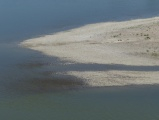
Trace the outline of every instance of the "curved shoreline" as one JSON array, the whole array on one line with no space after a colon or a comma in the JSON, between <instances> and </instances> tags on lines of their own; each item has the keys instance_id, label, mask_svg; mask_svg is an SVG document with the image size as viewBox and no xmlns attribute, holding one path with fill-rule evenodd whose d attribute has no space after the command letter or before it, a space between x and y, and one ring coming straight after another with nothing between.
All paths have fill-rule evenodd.
<instances>
[{"instance_id":1,"label":"curved shoreline","mask_svg":"<svg viewBox=\"0 0 159 120\"><path fill-rule=\"evenodd\" d=\"M159 43L159 17L154 17L156 18L142 19L120 22L110 22L93 24L87 25L82 27L61 32L51 35L47 35L42 37L26 40L19 45L25 47L42 52L43 53L50 56L55 56L63 60L66 60L72 62L71 64L81 63L86 64L117 64L133 66L159 66L159 47L158 49ZM159 84L159 71L122 71L118 70L100 71L93 71L68 71L67 74L75 76L84 79L85 82L91 86L119 86L128 85L155 84Z\"/></svg>"}]
</instances>

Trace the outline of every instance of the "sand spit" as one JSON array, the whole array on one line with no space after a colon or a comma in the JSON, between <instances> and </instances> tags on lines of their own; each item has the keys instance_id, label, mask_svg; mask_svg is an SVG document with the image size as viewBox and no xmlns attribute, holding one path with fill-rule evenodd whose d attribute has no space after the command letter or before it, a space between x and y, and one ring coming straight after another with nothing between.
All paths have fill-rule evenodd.
<instances>
[{"instance_id":1,"label":"sand spit","mask_svg":"<svg viewBox=\"0 0 159 120\"><path fill-rule=\"evenodd\" d=\"M93 24L87 25L82 27L61 32L51 35L47 35L42 37L26 40L20 44L24 47L39 51L47 55L59 57L61 59L69 61L74 63L89 64L106 64L111 65L118 64L116 65L139 66L148 66L153 68L153 66L159 66L159 17L154 17L156 18L142 19L120 22L110 22ZM79 70L73 71L68 71L67 74L75 76L84 79L86 83L92 86L118 86L136 84L159 84L159 71L157 70L153 71L149 70L144 71L144 70L140 71L136 70L128 70L112 69L114 70L108 69L110 70L94 71L77 71Z\"/></svg>"}]
</instances>

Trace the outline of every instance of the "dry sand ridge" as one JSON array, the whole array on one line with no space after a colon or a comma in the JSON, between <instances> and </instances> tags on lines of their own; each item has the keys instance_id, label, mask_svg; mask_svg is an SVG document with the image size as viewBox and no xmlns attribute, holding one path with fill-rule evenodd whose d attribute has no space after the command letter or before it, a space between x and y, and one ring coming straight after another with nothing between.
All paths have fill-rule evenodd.
<instances>
[{"instance_id":1,"label":"dry sand ridge","mask_svg":"<svg viewBox=\"0 0 159 120\"><path fill-rule=\"evenodd\" d=\"M159 71L156 69L159 64L159 17L154 17L156 18L142 19L120 22L111 22L92 24L69 30L60 32L52 35L48 35L37 38L26 40L19 45L25 47L42 52L44 54L51 56L55 56L63 60L69 61L73 64L79 63L84 64L109 65L115 66L122 65L126 66L126 68L130 68L130 70L126 69L110 69L106 70L86 71L70 71L65 74L76 76L83 79L88 85L93 86L117 86L130 85L153 84L159 84ZM142 70L138 69L143 66Z\"/></svg>"}]
</instances>

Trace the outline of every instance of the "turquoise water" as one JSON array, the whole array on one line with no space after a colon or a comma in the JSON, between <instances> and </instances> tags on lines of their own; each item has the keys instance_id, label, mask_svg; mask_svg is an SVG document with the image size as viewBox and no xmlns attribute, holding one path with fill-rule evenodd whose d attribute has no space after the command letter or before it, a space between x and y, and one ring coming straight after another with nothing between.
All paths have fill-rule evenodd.
<instances>
[{"instance_id":1,"label":"turquoise water","mask_svg":"<svg viewBox=\"0 0 159 120\"><path fill-rule=\"evenodd\" d=\"M151 71L159 71L159 66L133 66L113 65L91 64L78 64L64 65L66 61L60 61L58 58L45 56L40 53L19 47L18 44L22 41L26 39L52 33L80 26L91 23L110 21L119 21L157 16L159 15L159 0L79 0L29 0L25 1L19 0L0 0L0 119L5 120L41 120L45 119L50 120L50 119L61 120L83 120L87 119L96 120L96 119L103 120L103 119L110 120L155 120L159 119L158 110L159 112L159 95L158 97L159 90L158 86L133 86L121 87L93 88L94 89L86 88L82 88L85 84L80 79L58 73L64 73L70 70L78 71L115 70Z\"/></svg>"}]
</instances>

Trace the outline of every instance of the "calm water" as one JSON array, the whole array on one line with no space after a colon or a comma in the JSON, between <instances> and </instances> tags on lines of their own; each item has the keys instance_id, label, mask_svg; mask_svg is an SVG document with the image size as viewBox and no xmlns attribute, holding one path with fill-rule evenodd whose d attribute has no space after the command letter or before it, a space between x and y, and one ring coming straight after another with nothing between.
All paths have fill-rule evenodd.
<instances>
[{"instance_id":1,"label":"calm water","mask_svg":"<svg viewBox=\"0 0 159 120\"><path fill-rule=\"evenodd\" d=\"M0 0L0 119L5 120L10 120L14 119L21 120L41 120L45 119L66 120L83 120L87 119L95 120L99 119L114 120L118 119L119 120L155 120L159 119L158 110L159 112L159 90L158 86L141 86L135 87L135 86L119 88L121 87L100 88L90 89L83 88L75 89L75 87L85 85L82 81L74 77L60 74L70 70L82 71L99 70L120 70L151 71L157 71L159 70L158 66L154 67L147 67L112 65L91 65L80 64L65 66L65 61L61 61L56 58L51 58L31 50L19 48L18 43L26 39L56 32L72 28L91 23L94 23L106 21L119 21L140 18L145 18L159 15L159 0L29 0L25 1L19 0Z\"/></svg>"},{"instance_id":2,"label":"calm water","mask_svg":"<svg viewBox=\"0 0 159 120\"><path fill-rule=\"evenodd\" d=\"M54 93L50 94L37 94L4 100L0 101L0 115L1 119L12 120L12 119L21 120L45 120L43 119L52 120L98 120L96 119L103 120L159 120L159 113L158 115L159 107L158 101L159 99L159 90L158 86L148 87L130 87L130 85L128 89L127 87L121 88L108 88L86 89L75 91L71 91Z\"/></svg>"}]
</instances>

